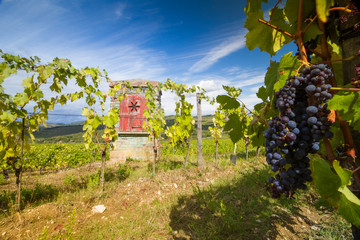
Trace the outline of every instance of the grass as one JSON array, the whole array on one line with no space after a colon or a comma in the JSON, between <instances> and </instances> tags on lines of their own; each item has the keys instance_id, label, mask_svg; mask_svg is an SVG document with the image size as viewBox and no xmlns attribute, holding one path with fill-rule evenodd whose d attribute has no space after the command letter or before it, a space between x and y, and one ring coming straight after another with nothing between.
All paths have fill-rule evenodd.
<instances>
[{"instance_id":1,"label":"grass","mask_svg":"<svg viewBox=\"0 0 360 240\"><path fill-rule=\"evenodd\" d=\"M225 152L216 167L211 154L203 154L206 165L202 170L196 167L196 157L192 155L186 169L183 169L183 156L162 154L162 158L157 164L157 176L152 178L147 163L128 158L127 165L107 167L105 189L102 193L96 186L99 171L95 168L81 168L76 171L57 173L41 176L42 182L27 198L32 200L27 202L21 215L25 222L18 222L16 215L4 214L0 222L1 232L6 232L5 237L24 239L89 239L89 235L93 239L286 239L351 239L350 226L330 208L313 204L319 199L314 189L296 194L294 199L271 199L269 191L270 187L266 180L269 174L269 170L263 159L255 156L256 151L252 150L249 161L244 161L244 156L240 154L236 165L232 166ZM103 203L107 209L103 214L95 214L91 212L92 207ZM45 178L53 180L46 183ZM46 192L46 186L52 186ZM51 196L51 188L55 193Z\"/></svg>"}]
</instances>

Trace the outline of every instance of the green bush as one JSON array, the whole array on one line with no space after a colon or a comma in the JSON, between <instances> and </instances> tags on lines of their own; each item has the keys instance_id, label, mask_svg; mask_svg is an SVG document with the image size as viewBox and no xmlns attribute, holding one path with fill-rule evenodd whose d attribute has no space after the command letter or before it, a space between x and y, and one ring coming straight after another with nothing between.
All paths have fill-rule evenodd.
<instances>
[{"instance_id":1,"label":"green bush","mask_svg":"<svg viewBox=\"0 0 360 240\"><path fill-rule=\"evenodd\" d=\"M64 179L64 184L68 186L73 186L77 183L76 178L77 177L73 174L68 174Z\"/></svg>"},{"instance_id":2,"label":"green bush","mask_svg":"<svg viewBox=\"0 0 360 240\"><path fill-rule=\"evenodd\" d=\"M5 175L0 174L0 185L3 185L7 183L7 181L4 176Z\"/></svg>"},{"instance_id":3,"label":"green bush","mask_svg":"<svg viewBox=\"0 0 360 240\"><path fill-rule=\"evenodd\" d=\"M120 164L117 171L117 176L119 180L119 181L123 181L124 180L130 176L130 171L131 171L130 167L126 164Z\"/></svg>"}]
</instances>

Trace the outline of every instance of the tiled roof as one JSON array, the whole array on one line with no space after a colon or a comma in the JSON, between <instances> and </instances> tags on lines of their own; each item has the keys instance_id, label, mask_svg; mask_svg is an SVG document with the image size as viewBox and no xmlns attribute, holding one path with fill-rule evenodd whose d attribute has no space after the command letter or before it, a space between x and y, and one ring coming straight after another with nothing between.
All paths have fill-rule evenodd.
<instances>
[{"instance_id":1,"label":"tiled roof","mask_svg":"<svg viewBox=\"0 0 360 240\"><path fill-rule=\"evenodd\" d=\"M159 82L155 81L146 80L142 79L130 79L128 80L112 81L111 82L109 85L111 87L112 87L118 83L120 83L126 81L130 82L130 84L134 87L146 87L148 82L154 86L158 86Z\"/></svg>"}]
</instances>

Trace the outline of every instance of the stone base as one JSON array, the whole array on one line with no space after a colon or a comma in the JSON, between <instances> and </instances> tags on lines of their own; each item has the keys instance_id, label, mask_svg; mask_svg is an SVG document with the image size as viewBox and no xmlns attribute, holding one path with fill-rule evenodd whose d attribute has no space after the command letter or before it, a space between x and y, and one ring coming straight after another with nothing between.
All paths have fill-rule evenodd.
<instances>
[{"instance_id":1,"label":"stone base","mask_svg":"<svg viewBox=\"0 0 360 240\"><path fill-rule=\"evenodd\" d=\"M110 163L124 163L127 158L137 159L143 161L153 161L154 155L153 146L153 142L149 140L148 134L121 134L115 142L113 143L114 147L110 152Z\"/></svg>"}]
</instances>

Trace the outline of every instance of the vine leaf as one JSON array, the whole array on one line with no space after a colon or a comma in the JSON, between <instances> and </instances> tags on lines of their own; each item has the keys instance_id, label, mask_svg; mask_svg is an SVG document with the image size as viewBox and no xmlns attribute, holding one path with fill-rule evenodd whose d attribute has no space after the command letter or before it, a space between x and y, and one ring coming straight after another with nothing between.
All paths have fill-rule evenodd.
<instances>
[{"instance_id":1,"label":"vine leaf","mask_svg":"<svg viewBox=\"0 0 360 240\"><path fill-rule=\"evenodd\" d=\"M333 165L334 169L340 178L342 186L343 185L351 185L351 179L352 171L345 169L341 167L338 161L334 161Z\"/></svg>"},{"instance_id":2,"label":"vine leaf","mask_svg":"<svg viewBox=\"0 0 360 240\"><path fill-rule=\"evenodd\" d=\"M240 107L240 103L234 98L226 95L220 95L218 96L217 96L216 100L222 107L222 109L227 110L231 109L235 109L239 107Z\"/></svg>"},{"instance_id":3,"label":"vine leaf","mask_svg":"<svg viewBox=\"0 0 360 240\"><path fill-rule=\"evenodd\" d=\"M285 5L284 9L286 16L289 21L289 23L293 25L297 23L298 14L299 6L299 0L287 0ZM314 4L313 1L306 1L306 2L303 7L303 20L310 16L314 8Z\"/></svg>"},{"instance_id":4,"label":"vine leaf","mask_svg":"<svg viewBox=\"0 0 360 240\"><path fill-rule=\"evenodd\" d=\"M344 120L348 121L353 128L358 131L360 131L360 96L358 92L352 92L342 91L334 95L332 99L328 101L328 105L329 109L332 109L336 111L340 114L342 120Z\"/></svg>"},{"instance_id":5,"label":"vine leaf","mask_svg":"<svg viewBox=\"0 0 360 240\"><path fill-rule=\"evenodd\" d=\"M274 85L274 90L277 91L284 86L285 82L287 81L289 77L295 75L295 71L300 67L301 63L298 59L297 57L292 55L292 52L286 53L288 54L283 55L280 61L279 68L278 70L280 74L279 73L279 78L277 82Z\"/></svg>"},{"instance_id":6,"label":"vine leaf","mask_svg":"<svg viewBox=\"0 0 360 240\"><path fill-rule=\"evenodd\" d=\"M332 5L334 5L334 0L316 0L316 9L319 19L323 22L327 22L327 17L329 14L329 10Z\"/></svg>"},{"instance_id":7,"label":"vine leaf","mask_svg":"<svg viewBox=\"0 0 360 240\"><path fill-rule=\"evenodd\" d=\"M245 6L244 10L247 16L250 13L258 11L262 8L262 2L268 3L267 2L269 1L267 0L248 0L247 3L246 8Z\"/></svg>"},{"instance_id":8,"label":"vine leaf","mask_svg":"<svg viewBox=\"0 0 360 240\"><path fill-rule=\"evenodd\" d=\"M263 85L262 87L260 87L256 95L257 95L257 97L261 99L264 103L268 98L269 96L267 88L266 89Z\"/></svg>"},{"instance_id":9,"label":"vine leaf","mask_svg":"<svg viewBox=\"0 0 360 240\"><path fill-rule=\"evenodd\" d=\"M347 186L350 182L351 178L351 171L344 169L340 166L338 161L334 161L333 165L335 172L332 171L329 164L325 160L318 158L314 158L311 163L313 172L314 183L318 191L322 198L326 199L331 205L335 207L338 211L345 219L353 224L358 227L360 227L360 200L351 192Z\"/></svg>"},{"instance_id":10,"label":"vine leaf","mask_svg":"<svg viewBox=\"0 0 360 240\"><path fill-rule=\"evenodd\" d=\"M268 26L258 22L258 18L263 20L263 11L258 11L249 13L246 21L244 27L250 31L246 35L246 45L250 51L258 47L262 51L268 52L271 55L275 55L276 52L282 48L282 46L292 41L292 39L286 36L282 33ZM274 25L280 29L288 32L292 30L289 24L285 22L285 17L283 11L276 7L272 13L272 18L269 23Z\"/></svg>"},{"instance_id":11,"label":"vine leaf","mask_svg":"<svg viewBox=\"0 0 360 240\"><path fill-rule=\"evenodd\" d=\"M229 115L228 119L229 119L226 123L224 129L224 131L228 131L229 133L229 135L233 143L235 143L237 142L243 137L245 128L244 129L244 125L241 122L238 115L235 113L233 113Z\"/></svg>"},{"instance_id":12,"label":"vine leaf","mask_svg":"<svg viewBox=\"0 0 360 240\"><path fill-rule=\"evenodd\" d=\"M305 33L303 39L304 42L307 42L313 39L315 39L320 35L324 33L320 30L320 29L317 24L311 24L310 26Z\"/></svg>"},{"instance_id":13,"label":"vine leaf","mask_svg":"<svg viewBox=\"0 0 360 240\"><path fill-rule=\"evenodd\" d=\"M288 79L288 77L294 75L296 70L301 64L301 63L297 58L297 57L292 55L292 51L291 53L286 54L281 58L280 63L276 62L271 62L269 67L265 76L265 79L266 93L269 98L270 102L273 98L273 91L277 91L282 87L283 87L285 83ZM258 95L261 99L265 98L263 89L259 89Z\"/></svg>"},{"instance_id":14,"label":"vine leaf","mask_svg":"<svg viewBox=\"0 0 360 240\"><path fill-rule=\"evenodd\" d=\"M267 72L265 76L265 83L267 96L268 96L270 101L272 100L273 96L273 91L274 85L278 80L280 76L279 69L279 65L281 64L275 61L271 61L270 65L267 70ZM261 94L260 92L260 88L258 93Z\"/></svg>"}]
</instances>

